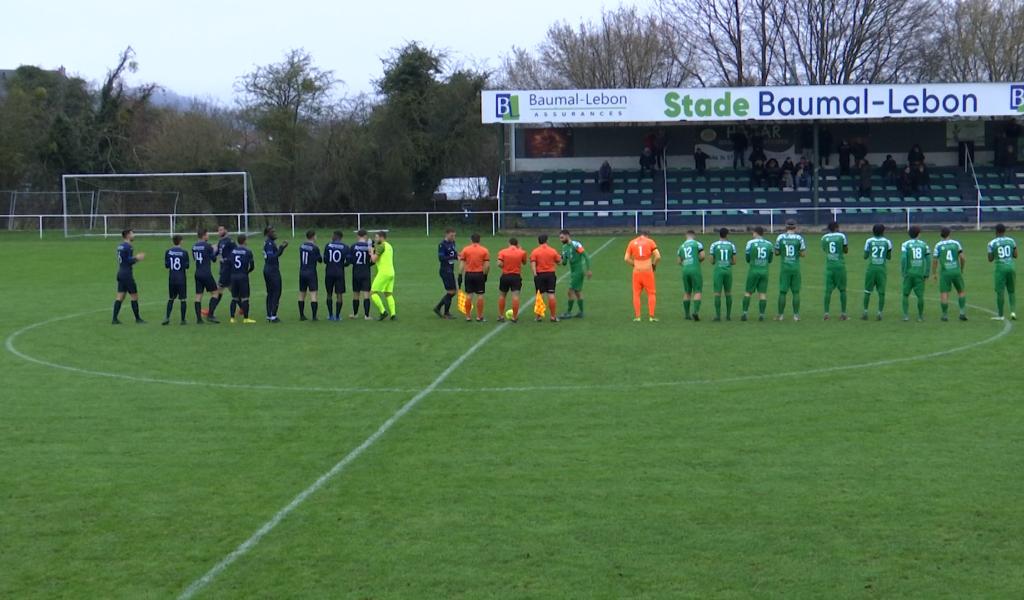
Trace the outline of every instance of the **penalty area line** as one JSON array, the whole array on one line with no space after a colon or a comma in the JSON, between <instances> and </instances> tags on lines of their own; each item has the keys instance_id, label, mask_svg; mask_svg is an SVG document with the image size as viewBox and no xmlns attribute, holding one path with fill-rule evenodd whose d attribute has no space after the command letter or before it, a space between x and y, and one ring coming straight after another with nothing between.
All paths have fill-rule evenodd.
<instances>
[{"instance_id":1,"label":"penalty area line","mask_svg":"<svg viewBox=\"0 0 1024 600\"><path fill-rule=\"evenodd\" d=\"M250 536L203 575L194 581L178 596L178 600L189 600L206 587L235 562L250 551L287 516L357 459L391 429L398 421L435 390L470 357L506 328L509 324L505 323L488 332L457 358L427 386L421 390L384 422L378 429L359 445L347 454L330 469L297 495ZM611 238L598 248L591 256L596 256L617 238ZM524 308L534 303L534 297L522 304Z\"/></svg>"}]
</instances>

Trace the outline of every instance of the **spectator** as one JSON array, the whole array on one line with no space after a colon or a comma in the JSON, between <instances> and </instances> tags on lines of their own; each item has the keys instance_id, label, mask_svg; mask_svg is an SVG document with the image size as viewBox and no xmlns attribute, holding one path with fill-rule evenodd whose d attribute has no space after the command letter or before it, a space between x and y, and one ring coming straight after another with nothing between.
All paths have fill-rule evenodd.
<instances>
[{"instance_id":1,"label":"spectator","mask_svg":"<svg viewBox=\"0 0 1024 600\"><path fill-rule=\"evenodd\" d=\"M641 155L639 160L641 175L642 178L648 170L652 176L655 170L656 160L652 150L650 147L645 147Z\"/></svg>"},{"instance_id":2,"label":"spectator","mask_svg":"<svg viewBox=\"0 0 1024 600\"><path fill-rule=\"evenodd\" d=\"M752 151L750 155L749 159L752 164L759 161L763 163L767 163L767 157L763 149L763 148L755 146Z\"/></svg>"},{"instance_id":3,"label":"spectator","mask_svg":"<svg viewBox=\"0 0 1024 600\"><path fill-rule=\"evenodd\" d=\"M830 156L832 147L833 139L831 132L827 129L821 129L819 132L819 164L826 165L830 165Z\"/></svg>"},{"instance_id":4,"label":"spectator","mask_svg":"<svg viewBox=\"0 0 1024 600\"><path fill-rule=\"evenodd\" d=\"M777 160L772 157L765 165L765 172L764 177L767 188L781 188L782 171Z\"/></svg>"},{"instance_id":5,"label":"spectator","mask_svg":"<svg viewBox=\"0 0 1024 600\"><path fill-rule=\"evenodd\" d=\"M893 158L891 154L888 154L880 169L881 174L887 182L894 182L898 180L899 168L896 162Z\"/></svg>"},{"instance_id":6,"label":"spectator","mask_svg":"<svg viewBox=\"0 0 1024 600\"><path fill-rule=\"evenodd\" d=\"M750 187L753 191L754 188L763 186L765 177L765 169L763 161L754 161L752 163L750 183Z\"/></svg>"},{"instance_id":7,"label":"spectator","mask_svg":"<svg viewBox=\"0 0 1024 600\"><path fill-rule=\"evenodd\" d=\"M796 166L792 161L790 157L787 157L781 167L782 173L782 187L787 188L795 188L795 180Z\"/></svg>"},{"instance_id":8,"label":"spectator","mask_svg":"<svg viewBox=\"0 0 1024 600\"><path fill-rule=\"evenodd\" d=\"M859 197L872 198L872 172L870 164L868 160L866 158L859 160L859 175L860 179L859 190Z\"/></svg>"},{"instance_id":9,"label":"spectator","mask_svg":"<svg viewBox=\"0 0 1024 600\"><path fill-rule=\"evenodd\" d=\"M652 151L655 157L657 164L657 170L663 170L663 160L667 147L667 138L664 128L658 130L654 135L654 142L652 147Z\"/></svg>"},{"instance_id":10,"label":"spectator","mask_svg":"<svg viewBox=\"0 0 1024 600\"><path fill-rule=\"evenodd\" d=\"M598 178L599 188L601 192L607 193L612 191L613 177L612 169L609 162L606 160L601 165L598 172Z\"/></svg>"},{"instance_id":11,"label":"spectator","mask_svg":"<svg viewBox=\"0 0 1024 600\"><path fill-rule=\"evenodd\" d=\"M915 144L908 153L907 158L907 163L912 166L919 164L923 164L925 161L925 156L922 151L919 145Z\"/></svg>"},{"instance_id":12,"label":"spectator","mask_svg":"<svg viewBox=\"0 0 1024 600\"><path fill-rule=\"evenodd\" d=\"M1013 143L1009 140L1004 138L999 141L1000 145L996 152L996 158L995 165L999 168L1001 183L1009 183L1016 177L1015 170L1016 163L1015 156L1015 148Z\"/></svg>"},{"instance_id":13,"label":"spectator","mask_svg":"<svg viewBox=\"0 0 1024 600\"><path fill-rule=\"evenodd\" d=\"M916 184L915 179L912 175L910 166L906 166L900 173L898 186L901 194L904 197L912 195L916 193Z\"/></svg>"},{"instance_id":14,"label":"spectator","mask_svg":"<svg viewBox=\"0 0 1024 600\"><path fill-rule=\"evenodd\" d=\"M865 160L868 153L868 149L865 143L861 141L855 141L851 146L851 150L855 164L859 165L860 161Z\"/></svg>"},{"instance_id":15,"label":"spectator","mask_svg":"<svg viewBox=\"0 0 1024 600\"><path fill-rule=\"evenodd\" d=\"M924 162L919 162L916 168L916 187L915 191L930 191L930 172L928 171Z\"/></svg>"},{"instance_id":16,"label":"spectator","mask_svg":"<svg viewBox=\"0 0 1024 600\"><path fill-rule=\"evenodd\" d=\"M737 129L729 136L733 146L733 168L736 169L738 164L741 167L745 166L745 154L748 147L748 138L742 129Z\"/></svg>"},{"instance_id":17,"label":"spectator","mask_svg":"<svg viewBox=\"0 0 1024 600\"><path fill-rule=\"evenodd\" d=\"M806 156L802 156L797 165L796 176L796 182L798 187L805 188L810 188L813 180L813 165L806 158Z\"/></svg>"},{"instance_id":18,"label":"spectator","mask_svg":"<svg viewBox=\"0 0 1024 600\"><path fill-rule=\"evenodd\" d=\"M695 168L698 175L704 176L707 168L707 159L710 157L697 145L694 152L694 158Z\"/></svg>"},{"instance_id":19,"label":"spectator","mask_svg":"<svg viewBox=\"0 0 1024 600\"><path fill-rule=\"evenodd\" d=\"M844 176L849 175L850 173L851 148L844 138L840 143L837 151L840 174Z\"/></svg>"}]
</instances>

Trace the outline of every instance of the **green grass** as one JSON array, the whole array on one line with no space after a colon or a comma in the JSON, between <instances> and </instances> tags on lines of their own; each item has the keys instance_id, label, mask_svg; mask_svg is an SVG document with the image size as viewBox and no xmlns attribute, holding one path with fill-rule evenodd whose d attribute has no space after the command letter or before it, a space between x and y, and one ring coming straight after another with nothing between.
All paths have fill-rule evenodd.
<instances>
[{"instance_id":1,"label":"green grass","mask_svg":"<svg viewBox=\"0 0 1024 600\"><path fill-rule=\"evenodd\" d=\"M990 321L991 271L983 256L987 235L961 234L968 258L969 322L939 322L936 284L929 282L926 323L901 323L895 264L891 267L886 321L821 322L822 257L813 234L804 271L803 323L749 323L733 322L712 323L710 293L699 324L682 320L678 269L667 264L658 272L661 323L632 323L623 236L597 255L583 321L505 326L343 472L303 503L199 595L212 598L669 597L714 598L1006 598L1024 590L1024 409L1018 363L1024 346L1018 328ZM433 238L396 237L398 322L299 323L295 317L296 253L285 254L281 327L262 323L262 277L254 277L256 326L160 327L167 279L160 259L166 240L140 237L135 246L150 256L137 269L148 326L109 326L115 241L1 237L0 332L19 351L51 366L0 353L0 597L175 598L356 446L495 326L496 276L490 284L488 323L441 322L429 311L440 295ZM853 235L850 264L851 314L860 315L863 236ZM656 236L670 254L682 239ZM774 314L776 273L774 264L768 314ZM592 252L609 238L584 238ZM350 392L344 388L388 388L394 391ZM29 325L69 315L77 315L23 331ZM181 384L102 376L99 372Z\"/></svg>"}]
</instances>

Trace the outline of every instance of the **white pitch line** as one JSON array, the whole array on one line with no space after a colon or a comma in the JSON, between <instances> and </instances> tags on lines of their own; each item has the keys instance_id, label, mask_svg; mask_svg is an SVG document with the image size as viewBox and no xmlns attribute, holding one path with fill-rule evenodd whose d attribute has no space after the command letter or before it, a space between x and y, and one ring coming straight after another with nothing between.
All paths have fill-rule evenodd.
<instances>
[{"instance_id":1,"label":"white pitch line","mask_svg":"<svg viewBox=\"0 0 1024 600\"><path fill-rule=\"evenodd\" d=\"M210 583L233 563L252 549L286 517L348 466L376 442L400 419L417 405L421 400L429 395L469 358L494 337L504 330L508 324L506 323L491 330L451 363L437 378L419 392L390 417L368 438L345 456L312 484L301 492L254 533L201 577L193 582L178 596L179 600L187 600L193 597ZM596 250L591 256L595 256L616 239L611 238ZM524 308L532 304L535 299L531 298L523 304Z\"/></svg>"}]
</instances>

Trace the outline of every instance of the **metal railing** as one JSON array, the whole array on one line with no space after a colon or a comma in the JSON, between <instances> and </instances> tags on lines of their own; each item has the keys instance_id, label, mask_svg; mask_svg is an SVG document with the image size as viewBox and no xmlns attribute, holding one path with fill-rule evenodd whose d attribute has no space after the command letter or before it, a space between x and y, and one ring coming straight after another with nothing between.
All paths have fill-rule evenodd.
<instances>
[{"instance_id":1,"label":"metal railing","mask_svg":"<svg viewBox=\"0 0 1024 600\"><path fill-rule=\"evenodd\" d=\"M685 227L706 232L711 228L727 225L742 226L761 225L772 231L789 218L805 224L813 222L813 215L848 224L881 222L901 226L915 223L981 225L984 212L970 205L948 203L897 207L876 204L870 207L831 206L817 207L769 208L757 206L714 205L700 208L619 210L603 206L572 210L478 211L469 213L453 211L429 212L326 212L218 213L144 213L89 215L40 214L11 216L10 230L36 231L41 239L46 231L63 232L65 220L69 225L67 237L93 236L100 237L118 236L123 228L134 228L137 233L158 235L189 234L199 227L212 228L219 224L232 224L235 231L246 231L246 223L265 223L290 230L293 238L302 230L333 227L421 229L427 237L439 227L454 225L464 228L472 227L496 235L499 230L528 230L573 228L631 230L653 227ZM1011 205L1004 208L1017 213L1024 213L1024 206Z\"/></svg>"}]
</instances>

